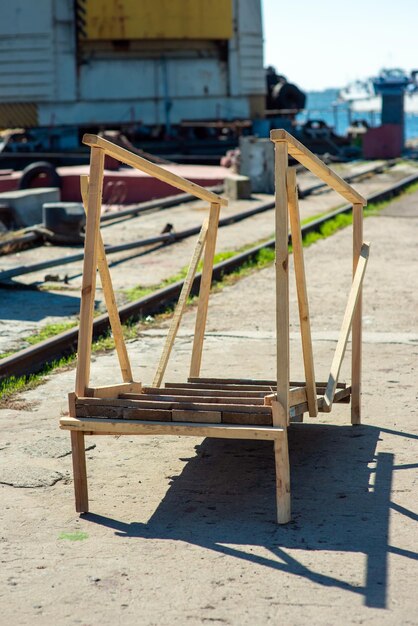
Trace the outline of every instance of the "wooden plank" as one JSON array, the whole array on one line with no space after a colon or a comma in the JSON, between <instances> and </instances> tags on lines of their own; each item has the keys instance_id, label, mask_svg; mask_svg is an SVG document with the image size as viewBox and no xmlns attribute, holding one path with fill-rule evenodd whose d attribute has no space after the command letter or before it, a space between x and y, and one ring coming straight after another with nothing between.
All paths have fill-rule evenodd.
<instances>
[{"instance_id":1,"label":"wooden plank","mask_svg":"<svg viewBox=\"0 0 418 626\"><path fill-rule=\"evenodd\" d=\"M222 412L218 411L205 411L195 412L180 410L172 410L172 418L173 422L189 422L212 423L222 423Z\"/></svg>"},{"instance_id":2,"label":"wooden plank","mask_svg":"<svg viewBox=\"0 0 418 626\"><path fill-rule=\"evenodd\" d=\"M88 488L86 468L85 443L85 436L83 432L79 432L71 431L71 438L72 454L73 474L75 501L75 507L77 512L81 513L85 513L89 511L88 492ZM71 420L76 418L67 418Z\"/></svg>"},{"instance_id":3,"label":"wooden plank","mask_svg":"<svg viewBox=\"0 0 418 626\"><path fill-rule=\"evenodd\" d=\"M103 386L99 387L88 387L85 393L86 397L103 398L117 398L119 395L129 393L141 394L142 390L142 385L140 382L136 382L132 381L132 382L123 383L114 385Z\"/></svg>"},{"instance_id":4,"label":"wooden plank","mask_svg":"<svg viewBox=\"0 0 418 626\"><path fill-rule=\"evenodd\" d=\"M153 387L160 387L180 324L188 299L207 236L209 221L205 220L202 226L191 260L186 277L184 281L177 305L174 312L161 356L153 381Z\"/></svg>"},{"instance_id":5,"label":"wooden plank","mask_svg":"<svg viewBox=\"0 0 418 626\"><path fill-rule=\"evenodd\" d=\"M291 389L289 392L289 407L295 406L299 404L307 402L307 392L306 387L301 387L299 388ZM273 393L274 394L267 394L264 398L264 406L272 406L272 403L275 399L277 402L277 394Z\"/></svg>"},{"instance_id":6,"label":"wooden plank","mask_svg":"<svg viewBox=\"0 0 418 626\"><path fill-rule=\"evenodd\" d=\"M222 411L222 423L227 424L255 425L272 426L272 417L270 411L270 415L259 414L253 413L244 414L231 411Z\"/></svg>"},{"instance_id":7,"label":"wooden plank","mask_svg":"<svg viewBox=\"0 0 418 626\"><path fill-rule=\"evenodd\" d=\"M81 295L80 316L75 392L78 396L82 396L89 384L93 318L96 282L97 254L96 240L99 231L103 181L104 151L94 146L91 151L90 172L90 181L88 195L88 209L86 221L83 272Z\"/></svg>"},{"instance_id":8,"label":"wooden plank","mask_svg":"<svg viewBox=\"0 0 418 626\"><path fill-rule=\"evenodd\" d=\"M212 203L210 208L209 223L206 241L201 281L200 285L198 305L196 319L190 371L190 376L198 376L200 372L203 345L207 316L209 298L211 285L214 259L219 218L220 204Z\"/></svg>"},{"instance_id":9,"label":"wooden plank","mask_svg":"<svg viewBox=\"0 0 418 626\"><path fill-rule=\"evenodd\" d=\"M287 143L278 141L275 145L275 256L276 282L276 353L277 375L277 399L288 416L289 410L289 291L288 268L288 210L286 180L288 161Z\"/></svg>"},{"instance_id":10,"label":"wooden plank","mask_svg":"<svg viewBox=\"0 0 418 626\"><path fill-rule=\"evenodd\" d=\"M351 398L351 393L352 391L350 386L345 389L341 389L336 392L333 400L333 404L338 403L343 403L345 404L350 402ZM320 397L318 400L318 410L321 412L329 412L328 408L325 404L324 397ZM324 392L325 394L325 389Z\"/></svg>"},{"instance_id":11,"label":"wooden plank","mask_svg":"<svg viewBox=\"0 0 418 626\"><path fill-rule=\"evenodd\" d=\"M368 203L356 190L331 169L327 166L315 155L300 142L287 132L281 129L271 130L270 136L271 140L277 143L287 143L289 154L310 171L317 176L350 202L360 204L364 206Z\"/></svg>"},{"instance_id":12,"label":"wooden plank","mask_svg":"<svg viewBox=\"0 0 418 626\"><path fill-rule=\"evenodd\" d=\"M105 139L91 134L85 134L83 137L83 144L98 147L102 149L111 156L124 163L142 171L166 183L193 195L203 200L224 206L228 205L228 201L220 196L161 167Z\"/></svg>"},{"instance_id":13,"label":"wooden plank","mask_svg":"<svg viewBox=\"0 0 418 626\"><path fill-rule=\"evenodd\" d=\"M283 436L283 429L258 426L217 425L217 424L149 422L134 420L105 420L92 418L78 419L64 416L60 421L60 428L78 431L84 431L95 434L102 432L112 435L159 435L163 434L221 438L242 439L274 440Z\"/></svg>"},{"instance_id":14,"label":"wooden plank","mask_svg":"<svg viewBox=\"0 0 418 626\"><path fill-rule=\"evenodd\" d=\"M214 386L218 383L225 385L244 385L249 386L254 385L266 387L276 386L277 382L276 380L253 379L237 378L216 378L194 377L188 377L188 383L193 383L195 384L200 382L206 384L211 384ZM289 386L296 387L301 387L305 385L305 381L291 381ZM321 387L325 387L328 382L316 382L316 386ZM341 388L345 387L346 383L342 382L337 385ZM185 383L166 383L172 385L179 385Z\"/></svg>"},{"instance_id":15,"label":"wooden plank","mask_svg":"<svg viewBox=\"0 0 418 626\"><path fill-rule=\"evenodd\" d=\"M351 424L356 425L361 423L361 387L362 365L362 289L360 291L354 313L352 325L352 353L351 376L352 380L351 413ZM361 248L363 240L363 206L355 203L353 206L353 277L356 271L361 252Z\"/></svg>"},{"instance_id":16,"label":"wooden plank","mask_svg":"<svg viewBox=\"0 0 418 626\"><path fill-rule=\"evenodd\" d=\"M259 397L246 398L238 397L213 396L209 395L193 396L188 395L154 394L145 393L140 395L127 393L128 394L120 394L119 398L124 399L142 399L152 401L183 402L212 403L217 404L217 403L228 404L263 405L263 398Z\"/></svg>"},{"instance_id":17,"label":"wooden plank","mask_svg":"<svg viewBox=\"0 0 418 626\"><path fill-rule=\"evenodd\" d=\"M208 398L212 397L229 398L232 400L235 398L244 400L249 398L249 402L253 402L254 399L263 399L266 392L264 390L238 391L231 390L206 388L202 389L198 388L191 388L173 387L169 388L149 387L143 387L144 394L158 395L181 396L195 397L204 396ZM326 385L324 382L324 388Z\"/></svg>"},{"instance_id":18,"label":"wooden plank","mask_svg":"<svg viewBox=\"0 0 418 626\"><path fill-rule=\"evenodd\" d=\"M288 411L277 401L273 399L272 406L272 418L274 427L283 430L283 436L274 442L275 465L276 473L276 491L277 513L277 519L279 524L287 524L291 519L290 482L290 470L287 433Z\"/></svg>"},{"instance_id":19,"label":"wooden plank","mask_svg":"<svg viewBox=\"0 0 418 626\"><path fill-rule=\"evenodd\" d=\"M106 306L109 316L109 320L114 340L122 376L123 382L131 382L133 378L131 367L124 339L122 327L117 306L110 273L102 237L98 228L97 247L97 263L103 291ZM80 181L81 194L84 207L87 215L88 207L88 186L89 188L88 176L82 175Z\"/></svg>"},{"instance_id":20,"label":"wooden plank","mask_svg":"<svg viewBox=\"0 0 418 626\"><path fill-rule=\"evenodd\" d=\"M362 246L360 256L350 292L337 345L332 364L327 387L325 392L324 401L324 410L330 411L331 409L338 379L347 344L356 305L360 292L366 268L369 255L369 245L365 243Z\"/></svg>"},{"instance_id":21,"label":"wooden plank","mask_svg":"<svg viewBox=\"0 0 418 626\"><path fill-rule=\"evenodd\" d=\"M295 168L289 168L287 178L287 190L293 252L299 315L304 367L306 382L307 399L309 408L309 416L316 417L318 413L316 388L310 319L303 250L300 216L297 191L296 171Z\"/></svg>"},{"instance_id":22,"label":"wooden plank","mask_svg":"<svg viewBox=\"0 0 418 626\"><path fill-rule=\"evenodd\" d=\"M171 410L175 409L197 411L209 411L213 410L213 405L209 403L186 402L158 401L115 399L87 398L83 397L76 400L76 404L77 416L81 407L103 407L103 411L107 406L111 409L117 407L141 409L167 409ZM246 413L258 413L269 414L271 410L263 405L223 404L219 403L216 408L220 411L225 410Z\"/></svg>"}]
</instances>

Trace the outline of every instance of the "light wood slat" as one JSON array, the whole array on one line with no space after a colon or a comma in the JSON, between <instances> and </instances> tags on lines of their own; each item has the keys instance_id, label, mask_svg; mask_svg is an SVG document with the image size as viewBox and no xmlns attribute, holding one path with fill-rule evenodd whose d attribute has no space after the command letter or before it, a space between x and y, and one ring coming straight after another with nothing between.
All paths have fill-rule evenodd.
<instances>
[{"instance_id":1,"label":"light wood slat","mask_svg":"<svg viewBox=\"0 0 418 626\"><path fill-rule=\"evenodd\" d=\"M218 227L220 208L220 204L212 203L210 208L209 223L206 240L203 265L196 318L191 360L190 371L190 376L198 376L200 372L201 362L208 308L211 285Z\"/></svg>"},{"instance_id":2,"label":"light wood slat","mask_svg":"<svg viewBox=\"0 0 418 626\"><path fill-rule=\"evenodd\" d=\"M324 410L330 411L332 406L334 396L336 389L336 385L344 356L357 301L361 288L368 261L369 253L369 245L365 243L361 247L361 252L356 271L352 284L337 345L330 371L329 379L324 398Z\"/></svg>"},{"instance_id":3,"label":"light wood slat","mask_svg":"<svg viewBox=\"0 0 418 626\"><path fill-rule=\"evenodd\" d=\"M213 405L209 403L185 402L174 402L138 400L114 399L88 398L83 397L76 400L76 406L77 416L80 407L87 406L116 407L154 409L181 409L198 411L213 410ZM269 414L272 410L264 405L240 404L217 404L217 410L224 410L248 413L258 413Z\"/></svg>"},{"instance_id":4,"label":"light wood slat","mask_svg":"<svg viewBox=\"0 0 418 626\"><path fill-rule=\"evenodd\" d=\"M190 388L190 391L196 390L199 395L204 395L207 391L235 393L241 394L244 396L253 392L257 393L261 393L265 395L275 393L275 387L271 386L254 384L250 385L230 384L208 383L166 383L164 389L171 391L169 392L178 393L173 390L182 390L185 394ZM303 380L299 382L291 383L291 387L298 387L303 386L306 384ZM317 383L317 390L327 387L328 382ZM346 383L338 383L337 388L346 388ZM144 387L144 392L151 388Z\"/></svg>"},{"instance_id":5,"label":"light wood slat","mask_svg":"<svg viewBox=\"0 0 418 626\"><path fill-rule=\"evenodd\" d=\"M248 385L276 386L277 381L269 379L270 380L260 379L250 379L220 378L191 377L187 379L187 383L197 383L201 382L205 384L213 384L220 383L224 385ZM289 386L296 387L301 387L305 385L305 381L291 381ZM316 382L316 387L325 387L328 382ZM342 388L346 386L347 383L341 382L337 385ZM185 384L183 383L173 383L176 384Z\"/></svg>"},{"instance_id":6,"label":"light wood slat","mask_svg":"<svg viewBox=\"0 0 418 626\"><path fill-rule=\"evenodd\" d=\"M141 394L142 390L142 384L139 382L135 382L130 382L113 385L97 387L93 388L89 387L86 390L85 395L86 397L105 398L117 398L119 394L128 393L132 393Z\"/></svg>"},{"instance_id":7,"label":"light wood slat","mask_svg":"<svg viewBox=\"0 0 418 626\"><path fill-rule=\"evenodd\" d=\"M97 248L96 242L99 230L102 198L104 159L104 151L99 148L93 147L91 151L90 172L90 181L88 195L85 240L80 312L80 318L75 391L77 396L82 396L89 384L93 317L96 284Z\"/></svg>"},{"instance_id":8,"label":"light wood slat","mask_svg":"<svg viewBox=\"0 0 418 626\"><path fill-rule=\"evenodd\" d=\"M283 429L259 426L255 427L251 426L220 425L216 424L148 422L136 420L106 420L91 418L80 419L63 416L60 420L60 428L91 433L105 433L111 435L160 435L160 434L239 439L274 440L283 436Z\"/></svg>"},{"instance_id":9,"label":"light wood slat","mask_svg":"<svg viewBox=\"0 0 418 626\"><path fill-rule=\"evenodd\" d=\"M310 171L317 176L350 202L360 204L364 206L368 203L357 191L324 163L301 143L286 131L281 129L271 130L270 139L276 143L287 143L289 154Z\"/></svg>"},{"instance_id":10,"label":"light wood slat","mask_svg":"<svg viewBox=\"0 0 418 626\"><path fill-rule=\"evenodd\" d=\"M155 401L178 402L211 403L215 404L218 403L229 404L262 405L264 404L263 397L254 397L250 398L217 396L204 395L198 396L182 395L160 394L162 395L145 393L140 395L128 393L123 393L119 395L119 399L144 400Z\"/></svg>"},{"instance_id":11,"label":"light wood slat","mask_svg":"<svg viewBox=\"0 0 418 626\"><path fill-rule=\"evenodd\" d=\"M352 327L352 381L351 424L361 424L361 382L362 360L362 290L360 290L353 318ZM358 204L353 204L353 277L355 274L360 256L363 239L363 207Z\"/></svg>"},{"instance_id":12,"label":"light wood slat","mask_svg":"<svg viewBox=\"0 0 418 626\"><path fill-rule=\"evenodd\" d=\"M277 519L279 524L287 524L291 519L290 482L290 470L287 433L288 411L276 400L272 400L272 420L274 428L283 429L283 436L274 442L276 473L276 490L277 512Z\"/></svg>"},{"instance_id":13,"label":"light wood slat","mask_svg":"<svg viewBox=\"0 0 418 626\"><path fill-rule=\"evenodd\" d=\"M278 141L275 145L275 261L276 283L276 349L277 383L277 399L287 415L289 414L289 289L288 264L288 207L286 182L288 165L288 158L287 143Z\"/></svg>"},{"instance_id":14,"label":"light wood slat","mask_svg":"<svg viewBox=\"0 0 418 626\"><path fill-rule=\"evenodd\" d=\"M207 236L209 222L205 219L197 241L183 286L180 294L179 299L172 318L161 357L153 380L153 387L160 387L170 356L174 343L188 299L205 243Z\"/></svg>"},{"instance_id":15,"label":"light wood slat","mask_svg":"<svg viewBox=\"0 0 418 626\"><path fill-rule=\"evenodd\" d=\"M352 391L350 386L345 389L341 389L336 392L333 400L333 404L338 403L350 403L351 395ZM324 412L328 413L329 412L328 408L325 404L324 397L320 397L318 400L318 408L319 412Z\"/></svg>"},{"instance_id":16,"label":"light wood slat","mask_svg":"<svg viewBox=\"0 0 418 626\"><path fill-rule=\"evenodd\" d=\"M114 340L122 377L124 382L133 382L133 376L124 338L110 273L102 237L99 229L97 241L97 263L102 286L106 306L109 316L109 320ZM88 176L82 175L80 179L81 196L86 214L88 209L88 186L89 188Z\"/></svg>"},{"instance_id":17,"label":"light wood slat","mask_svg":"<svg viewBox=\"0 0 418 626\"><path fill-rule=\"evenodd\" d=\"M203 389L197 388L191 388L173 387L169 388L147 387L143 387L144 394L162 394L194 397L192 396L203 396L208 397L212 396L217 397L250 399L257 398L263 399L267 392L263 390L260 391L256 390L248 391L232 391L228 390L207 388Z\"/></svg>"},{"instance_id":18,"label":"light wood slat","mask_svg":"<svg viewBox=\"0 0 418 626\"><path fill-rule=\"evenodd\" d=\"M220 196L161 167L144 159L138 155L134 154L123 148L101 137L86 133L83 137L83 142L85 145L98 147L102 149L111 156L124 163L142 171L166 183L193 195L203 200L224 206L228 205L228 201Z\"/></svg>"},{"instance_id":19,"label":"light wood slat","mask_svg":"<svg viewBox=\"0 0 418 626\"><path fill-rule=\"evenodd\" d=\"M307 398L309 409L309 416L316 417L318 413L314 364L311 333L311 328L305 270L302 238L299 207L297 191L296 172L295 168L289 168L287 178L287 189L290 221L297 294L304 367L306 380Z\"/></svg>"}]
</instances>

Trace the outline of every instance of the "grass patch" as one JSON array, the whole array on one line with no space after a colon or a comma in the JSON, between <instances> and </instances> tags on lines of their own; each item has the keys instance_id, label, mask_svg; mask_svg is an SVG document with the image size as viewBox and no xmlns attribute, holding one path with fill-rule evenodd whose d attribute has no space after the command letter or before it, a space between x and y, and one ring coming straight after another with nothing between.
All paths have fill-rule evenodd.
<instances>
[{"instance_id":1,"label":"grass patch","mask_svg":"<svg viewBox=\"0 0 418 626\"><path fill-rule=\"evenodd\" d=\"M0 407L5 408L16 393L33 389L44 383L45 376L56 369L62 368L71 364L75 361L77 355L73 354L53 361L43 366L42 370L39 373L21 376L10 376L0 381Z\"/></svg>"},{"instance_id":2,"label":"grass patch","mask_svg":"<svg viewBox=\"0 0 418 626\"><path fill-rule=\"evenodd\" d=\"M60 540L76 541L80 541L84 540L88 538L88 533L80 531L69 533L71 532L61 532L58 538Z\"/></svg>"},{"instance_id":3,"label":"grass patch","mask_svg":"<svg viewBox=\"0 0 418 626\"><path fill-rule=\"evenodd\" d=\"M39 330L40 331L35 334L28 336L23 340L31 345L35 345L40 342L55 336L76 326L78 321L70 321L72 322L55 323L47 325Z\"/></svg>"}]
</instances>

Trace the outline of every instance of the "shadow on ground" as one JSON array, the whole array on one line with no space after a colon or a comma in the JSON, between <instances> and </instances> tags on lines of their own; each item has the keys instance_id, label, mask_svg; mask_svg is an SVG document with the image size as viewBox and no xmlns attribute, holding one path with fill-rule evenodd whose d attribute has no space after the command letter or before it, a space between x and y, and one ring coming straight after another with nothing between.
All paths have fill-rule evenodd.
<instances>
[{"instance_id":1,"label":"shadow on ground","mask_svg":"<svg viewBox=\"0 0 418 626\"><path fill-rule=\"evenodd\" d=\"M112 528L121 536L182 540L214 551L305 578L321 585L338 588L364 596L365 605L384 609L387 601L387 559L389 551L416 560L417 554L388 546L390 507L414 519L416 514L391 503L390 498L393 471L404 467L393 465L393 454L375 452L381 429L370 426L353 427L303 424L290 428L289 435L292 475L292 522L284 527L276 524L273 448L270 442L206 439L196 449L197 455L189 460L181 474L173 479L167 494L147 524L129 523L90 513L84 516L87 520ZM359 586L307 568L285 550L296 549L363 553L366 557L365 585ZM262 546L271 552L271 558L248 553L248 546Z\"/></svg>"},{"instance_id":2,"label":"shadow on ground","mask_svg":"<svg viewBox=\"0 0 418 626\"><path fill-rule=\"evenodd\" d=\"M52 315L55 317L65 317L80 313L80 300L79 296L68 295L67 293L56 293L31 289L11 290L2 290L0 287L0 319L2 320L38 322Z\"/></svg>"}]
</instances>

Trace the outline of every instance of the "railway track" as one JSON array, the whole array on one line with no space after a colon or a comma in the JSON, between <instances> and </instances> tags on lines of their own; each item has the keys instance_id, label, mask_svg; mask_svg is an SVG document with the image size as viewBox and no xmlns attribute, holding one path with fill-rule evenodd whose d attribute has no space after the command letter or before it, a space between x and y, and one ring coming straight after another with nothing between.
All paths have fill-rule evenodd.
<instances>
[{"instance_id":1,"label":"railway track","mask_svg":"<svg viewBox=\"0 0 418 626\"><path fill-rule=\"evenodd\" d=\"M15 376L23 376L39 372L46 364L75 352L77 344L78 330L76 327L37 344L19 351L10 356L0 360L0 380ZM179 281L169 286L143 297L136 301L125 305L119 308L119 312L122 323L148 315L155 315L174 302L178 298L184 281ZM275 243L273 239L228 259L214 266L213 273L213 280L218 281L224 276L230 274L255 258L264 248L274 249ZM382 202L400 194L411 185L418 182L418 174L414 174L381 191L367 196L368 203ZM348 214L352 211L352 205L347 204L342 207L308 223L302 226L302 236L314 232L319 232L322 225L339 215ZM93 335L95 339L107 333L110 329L109 318L107 313L95 318L93 325ZM201 278L200 274L195 277L191 293L198 293ZM289 244L291 239L289 234Z\"/></svg>"},{"instance_id":2,"label":"railway track","mask_svg":"<svg viewBox=\"0 0 418 626\"><path fill-rule=\"evenodd\" d=\"M199 233L201 225L181 231L160 234L144 239L106 247L106 254L111 255L126 251L147 248L158 245L169 246ZM124 218L134 217L146 213L167 209L195 199L191 194L181 194L163 199L149 201L116 213L106 213L101 216L101 223L112 221L117 222ZM27 265L22 265L6 270L0 271L0 286L14 286L8 281L19 276L80 261L84 258L84 253L80 252L71 255ZM220 228L239 222L274 208L274 201L268 201L258 205L256 208L245 211L220 219L219 224ZM393 160L377 166L372 166L360 172L345 177L346 180L351 182L357 179L361 179L380 172L395 165L397 161ZM327 187L325 183L319 183L299 191L300 197L304 198ZM219 187L209 188L216 193L221 192ZM27 233L24 237L29 237L31 233ZM154 248L148 251L154 252ZM2 245L7 246L8 242Z\"/></svg>"}]
</instances>

